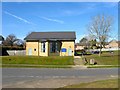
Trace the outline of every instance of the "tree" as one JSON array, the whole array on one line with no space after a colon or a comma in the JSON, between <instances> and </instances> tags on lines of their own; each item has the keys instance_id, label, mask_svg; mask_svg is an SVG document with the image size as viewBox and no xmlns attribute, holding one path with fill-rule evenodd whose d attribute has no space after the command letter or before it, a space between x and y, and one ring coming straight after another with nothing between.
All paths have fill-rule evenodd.
<instances>
[{"instance_id":1,"label":"tree","mask_svg":"<svg viewBox=\"0 0 120 90\"><path fill-rule=\"evenodd\" d=\"M3 41L3 45L7 46L11 46L11 47L15 44L16 40L17 42L18 40L14 34L11 34L6 37L6 40Z\"/></svg>"},{"instance_id":2,"label":"tree","mask_svg":"<svg viewBox=\"0 0 120 90\"><path fill-rule=\"evenodd\" d=\"M80 41L79 43L84 46L86 47L84 48L88 48L89 44L89 42L87 38L88 37L83 37Z\"/></svg>"},{"instance_id":3,"label":"tree","mask_svg":"<svg viewBox=\"0 0 120 90\"><path fill-rule=\"evenodd\" d=\"M109 36L109 32L110 32L112 28L113 18L110 16L100 15L96 15L98 16L93 17L89 25L88 26L88 31L90 35L92 35L99 41L100 51L99 55L101 55L101 50L104 45L105 42Z\"/></svg>"},{"instance_id":4,"label":"tree","mask_svg":"<svg viewBox=\"0 0 120 90\"><path fill-rule=\"evenodd\" d=\"M25 48L25 41L21 40L22 39L17 39L17 41L15 41L15 45L21 47Z\"/></svg>"},{"instance_id":5,"label":"tree","mask_svg":"<svg viewBox=\"0 0 120 90\"><path fill-rule=\"evenodd\" d=\"M97 49L96 45L97 43L96 39L93 39L89 41L90 43L91 48L92 48L96 47Z\"/></svg>"},{"instance_id":6,"label":"tree","mask_svg":"<svg viewBox=\"0 0 120 90\"><path fill-rule=\"evenodd\" d=\"M82 45L86 45L87 41L88 42L87 38L83 37L80 41L80 42Z\"/></svg>"}]
</instances>

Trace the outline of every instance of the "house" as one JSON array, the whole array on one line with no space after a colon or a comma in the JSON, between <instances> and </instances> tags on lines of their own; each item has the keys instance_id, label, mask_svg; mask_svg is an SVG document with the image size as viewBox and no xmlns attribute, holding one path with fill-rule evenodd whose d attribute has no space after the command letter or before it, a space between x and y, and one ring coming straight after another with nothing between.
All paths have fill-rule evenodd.
<instances>
[{"instance_id":1,"label":"house","mask_svg":"<svg viewBox=\"0 0 120 90\"><path fill-rule=\"evenodd\" d=\"M26 41L26 55L42 56L74 56L74 45L76 37L75 32L33 32L31 33L23 39L27 40Z\"/></svg>"},{"instance_id":2,"label":"house","mask_svg":"<svg viewBox=\"0 0 120 90\"><path fill-rule=\"evenodd\" d=\"M117 41L118 45L118 48L120 48L120 41Z\"/></svg>"},{"instance_id":3,"label":"house","mask_svg":"<svg viewBox=\"0 0 120 90\"><path fill-rule=\"evenodd\" d=\"M83 50L85 47L85 45L78 43L76 43L75 46L75 50Z\"/></svg>"},{"instance_id":4,"label":"house","mask_svg":"<svg viewBox=\"0 0 120 90\"><path fill-rule=\"evenodd\" d=\"M115 40L111 40L106 46L106 48L118 48L119 44L119 42Z\"/></svg>"},{"instance_id":5,"label":"house","mask_svg":"<svg viewBox=\"0 0 120 90\"><path fill-rule=\"evenodd\" d=\"M0 37L0 45L2 45L2 43L4 40L3 36L1 34Z\"/></svg>"},{"instance_id":6,"label":"house","mask_svg":"<svg viewBox=\"0 0 120 90\"><path fill-rule=\"evenodd\" d=\"M2 43L4 40L3 36L1 34L0 36L0 56L2 56L2 50L3 52L2 47Z\"/></svg>"}]
</instances>

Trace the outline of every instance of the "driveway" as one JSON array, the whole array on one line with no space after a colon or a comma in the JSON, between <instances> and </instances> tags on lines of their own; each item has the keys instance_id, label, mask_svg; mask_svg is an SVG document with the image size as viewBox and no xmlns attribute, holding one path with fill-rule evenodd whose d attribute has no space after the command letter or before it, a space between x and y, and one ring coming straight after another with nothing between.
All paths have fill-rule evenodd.
<instances>
[{"instance_id":1,"label":"driveway","mask_svg":"<svg viewBox=\"0 0 120 90\"><path fill-rule=\"evenodd\" d=\"M40 68L3 68L2 71L2 78L3 82L2 83L4 88L36 88L55 88L62 87L68 85L75 84L79 83L88 82L99 80L108 79L117 78L118 76L118 69L116 68L112 68L104 69L106 68L96 69L75 69L71 68L67 69L60 69Z\"/></svg>"}]
</instances>

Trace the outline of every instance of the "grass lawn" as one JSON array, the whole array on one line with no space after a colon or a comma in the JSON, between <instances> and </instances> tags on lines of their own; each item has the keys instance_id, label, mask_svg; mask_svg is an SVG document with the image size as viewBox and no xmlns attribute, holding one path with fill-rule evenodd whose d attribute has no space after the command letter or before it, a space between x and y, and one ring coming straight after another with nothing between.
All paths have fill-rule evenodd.
<instances>
[{"instance_id":1,"label":"grass lawn","mask_svg":"<svg viewBox=\"0 0 120 90\"><path fill-rule=\"evenodd\" d=\"M74 64L73 59L74 61L74 57L70 57L64 56L66 57L56 56L43 57L35 56L2 56L2 64L24 64L39 65L73 65Z\"/></svg>"},{"instance_id":2,"label":"grass lawn","mask_svg":"<svg viewBox=\"0 0 120 90\"><path fill-rule=\"evenodd\" d=\"M87 59L89 63L88 64L91 62L88 60L93 59L96 61L97 61L97 65L118 65L118 58L119 56L118 51L114 51L114 53L104 52L103 52L100 57L98 54L87 55L83 56L87 58L85 59Z\"/></svg>"},{"instance_id":3,"label":"grass lawn","mask_svg":"<svg viewBox=\"0 0 120 90\"><path fill-rule=\"evenodd\" d=\"M14 65L8 64L10 65L4 65L0 66L1 69L1 67L4 68L71 68L73 66L65 65L38 65L40 66L34 65L23 65L19 64L18 66L18 64Z\"/></svg>"},{"instance_id":4,"label":"grass lawn","mask_svg":"<svg viewBox=\"0 0 120 90\"><path fill-rule=\"evenodd\" d=\"M65 90L62 88L118 88L118 79L110 79L108 80L103 80L91 82L87 83L83 83L75 85L74 85L64 86L66 87L55 89L58 90Z\"/></svg>"},{"instance_id":5,"label":"grass lawn","mask_svg":"<svg viewBox=\"0 0 120 90\"><path fill-rule=\"evenodd\" d=\"M9 64L7 65L1 65L4 67L25 67L21 65L23 64L32 65L49 65L47 66L36 66L39 67L44 67L48 68L46 67L50 68L55 67L55 68L57 67L61 68L60 67L66 68L67 67L72 67L67 65L74 65L74 57L70 56L72 57L68 56L51 56L47 57L33 56L1 56L0 58L2 58L2 63L0 59L0 63L5 64ZM107 68L111 67L109 68L113 67L111 68L116 67L118 67L118 58L119 56L118 51L114 51L114 53L104 52L100 55L102 56L100 56L97 54L88 55L84 55L84 57L86 57L88 61L88 65L87 63L88 66L90 62L89 61L90 59L94 59L97 63L97 65L107 65L105 66L99 66L91 65L87 67L90 68L104 68L109 67ZM11 65L13 64L17 64L15 65L19 64L19 66ZM108 65L114 65L112 66L106 66ZM30 67L35 67L33 66L27 66Z\"/></svg>"}]
</instances>

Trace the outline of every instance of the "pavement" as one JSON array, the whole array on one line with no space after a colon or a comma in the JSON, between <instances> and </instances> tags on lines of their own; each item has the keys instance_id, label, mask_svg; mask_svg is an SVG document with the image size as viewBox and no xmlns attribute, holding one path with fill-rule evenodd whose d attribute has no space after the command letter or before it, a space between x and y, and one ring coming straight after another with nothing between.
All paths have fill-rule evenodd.
<instances>
[{"instance_id":1,"label":"pavement","mask_svg":"<svg viewBox=\"0 0 120 90\"><path fill-rule=\"evenodd\" d=\"M77 65L84 65L82 60L81 56L74 56L74 64Z\"/></svg>"},{"instance_id":2,"label":"pavement","mask_svg":"<svg viewBox=\"0 0 120 90\"><path fill-rule=\"evenodd\" d=\"M2 68L2 84L3 88L56 88L63 87L67 85L82 83L86 82L90 82L94 81L99 80L111 79L118 78L118 69L116 68L103 68L93 69L83 68L79 69L71 68L64 69L60 68L28 68Z\"/></svg>"}]
</instances>

